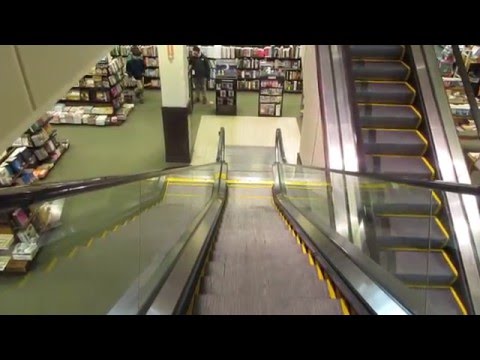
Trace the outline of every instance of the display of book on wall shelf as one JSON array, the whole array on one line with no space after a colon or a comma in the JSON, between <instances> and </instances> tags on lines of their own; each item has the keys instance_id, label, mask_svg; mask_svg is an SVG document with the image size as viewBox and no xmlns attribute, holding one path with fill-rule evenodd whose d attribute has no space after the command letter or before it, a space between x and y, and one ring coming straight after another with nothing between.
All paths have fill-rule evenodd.
<instances>
[{"instance_id":1,"label":"display of book on wall shelf","mask_svg":"<svg viewBox=\"0 0 480 360\"><path fill-rule=\"evenodd\" d=\"M285 92L297 92L299 93L303 91L303 83L300 79L299 81L285 81L285 86L284 84L285 90Z\"/></svg>"}]
</instances>

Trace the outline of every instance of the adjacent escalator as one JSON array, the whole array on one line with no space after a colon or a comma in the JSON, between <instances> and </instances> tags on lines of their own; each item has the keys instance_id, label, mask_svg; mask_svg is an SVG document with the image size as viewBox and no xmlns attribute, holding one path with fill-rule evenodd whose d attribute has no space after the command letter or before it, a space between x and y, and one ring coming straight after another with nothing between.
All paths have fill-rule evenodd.
<instances>
[{"instance_id":1,"label":"adjacent escalator","mask_svg":"<svg viewBox=\"0 0 480 360\"><path fill-rule=\"evenodd\" d=\"M415 74L411 70L408 53L410 48L405 45L350 45L355 92L364 156L365 171L375 173L426 180L437 179L435 154L430 145L430 137L426 127L422 100L417 91ZM363 189L363 196L369 199L373 236L370 241L371 252L375 254L377 261L425 298L430 313L455 314L467 313L461 299L462 285L459 276L457 259L451 251L454 246L449 224L449 216L444 206L442 195L431 191L404 186L377 186L376 189Z\"/></svg>"}]
</instances>

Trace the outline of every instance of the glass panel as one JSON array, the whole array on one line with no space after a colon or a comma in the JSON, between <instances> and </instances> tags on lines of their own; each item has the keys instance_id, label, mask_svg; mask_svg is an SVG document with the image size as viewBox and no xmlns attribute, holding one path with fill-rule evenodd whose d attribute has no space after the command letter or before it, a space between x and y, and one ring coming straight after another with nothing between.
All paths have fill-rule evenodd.
<instances>
[{"instance_id":1,"label":"glass panel","mask_svg":"<svg viewBox=\"0 0 480 360\"><path fill-rule=\"evenodd\" d=\"M423 188L353 176L340 175L340 181L336 180L329 183L326 171L298 166L282 165L286 195L297 208L319 228L324 228L330 224L329 218L337 214L334 208L335 204L328 198L333 191L343 191L347 193L350 240L366 255L405 284L423 304L423 312L427 314L461 314L466 312L467 292L462 274L457 242L454 236L449 210L445 205L448 194ZM354 218L359 219L357 224L350 220ZM337 227L336 232L341 233Z\"/></svg>"},{"instance_id":2,"label":"glass panel","mask_svg":"<svg viewBox=\"0 0 480 360\"><path fill-rule=\"evenodd\" d=\"M142 183L142 202L148 203L152 187L157 188L163 188L161 198L152 203L149 208L140 215L141 232L140 289L140 306L144 304L152 294L159 281L175 261L188 238L182 235L197 223L196 218L200 215L211 198L215 180L218 181L220 165L196 167L182 174L154 179Z\"/></svg>"},{"instance_id":3,"label":"glass panel","mask_svg":"<svg viewBox=\"0 0 480 360\"><path fill-rule=\"evenodd\" d=\"M182 235L211 197L213 184L220 170L217 164L208 166L179 171L178 175L151 179L33 205L29 208L4 211L0 219L0 314L134 314L138 312L182 247Z\"/></svg>"}]
</instances>

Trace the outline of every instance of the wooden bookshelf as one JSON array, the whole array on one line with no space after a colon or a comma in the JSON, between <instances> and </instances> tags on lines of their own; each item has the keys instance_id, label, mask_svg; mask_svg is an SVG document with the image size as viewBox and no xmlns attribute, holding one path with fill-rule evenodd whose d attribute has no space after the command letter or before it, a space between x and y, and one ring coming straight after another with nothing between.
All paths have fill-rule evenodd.
<instances>
[{"instance_id":1,"label":"wooden bookshelf","mask_svg":"<svg viewBox=\"0 0 480 360\"><path fill-rule=\"evenodd\" d=\"M292 45L270 46L262 45L238 46L222 45L221 58L207 57L208 51L204 51L209 46L200 46L205 56L209 59L211 71L210 81L207 82L207 90L215 90L215 63L217 60L236 59L238 62L238 67L237 83L236 87L237 91L258 91L259 88L258 81L260 74L258 71L254 76L245 76L247 73L259 70L259 62L265 60L273 61L277 63L277 68L284 68L283 72L285 76L284 89L284 93L303 93L302 64L300 54L300 46ZM251 84L246 84L245 81L252 82ZM192 46L190 46L190 54L192 50ZM223 49L228 47L229 51Z\"/></svg>"}]
</instances>

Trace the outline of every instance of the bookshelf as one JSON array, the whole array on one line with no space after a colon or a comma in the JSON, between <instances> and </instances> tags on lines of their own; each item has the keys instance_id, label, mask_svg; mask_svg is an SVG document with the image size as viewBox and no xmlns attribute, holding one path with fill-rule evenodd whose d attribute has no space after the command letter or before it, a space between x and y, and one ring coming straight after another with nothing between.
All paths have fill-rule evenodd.
<instances>
[{"instance_id":1,"label":"bookshelf","mask_svg":"<svg viewBox=\"0 0 480 360\"><path fill-rule=\"evenodd\" d=\"M267 74L261 76L259 80L260 84L259 93L259 105L258 116L278 117L282 116L283 105L284 83L284 78L283 74Z\"/></svg>"},{"instance_id":2,"label":"bookshelf","mask_svg":"<svg viewBox=\"0 0 480 360\"><path fill-rule=\"evenodd\" d=\"M274 65L279 71L283 72L285 77L284 88L285 93L303 93L302 62L300 56L301 46L297 45L273 45L239 46L221 45L219 46L200 46L202 53L210 60L210 69L215 69L215 62L219 60L232 59L236 59L238 67L237 83L236 87L238 91L259 91L259 65L262 60L274 61ZM212 70L211 79L207 85L207 90L215 90L215 72Z\"/></svg>"},{"instance_id":3,"label":"bookshelf","mask_svg":"<svg viewBox=\"0 0 480 360\"><path fill-rule=\"evenodd\" d=\"M139 45L143 55L146 69L144 79L146 85L145 89L160 90L161 88L159 66L159 61L157 47L156 45ZM126 62L131 55L130 52L131 45L118 45L111 51L110 55L114 58L118 58L120 57L124 59L124 67ZM128 97L132 97L130 90L135 88L136 84L133 82L128 83L128 78L125 76L124 89L124 93Z\"/></svg>"},{"instance_id":4,"label":"bookshelf","mask_svg":"<svg viewBox=\"0 0 480 360\"><path fill-rule=\"evenodd\" d=\"M216 63L216 76L215 80L216 92L216 115L237 115L237 88L236 90L237 82L237 62L234 60L218 60Z\"/></svg>"},{"instance_id":5,"label":"bookshelf","mask_svg":"<svg viewBox=\"0 0 480 360\"><path fill-rule=\"evenodd\" d=\"M126 121L127 117L133 108L134 104L125 104L123 93L124 69L124 61L122 57L118 57L109 62L106 58L99 61L93 69L79 80L69 91L64 98L59 100L52 111L48 113L54 117L50 124L87 125L103 126L120 125Z\"/></svg>"},{"instance_id":6,"label":"bookshelf","mask_svg":"<svg viewBox=\"0 0 480 360\"><path fill-rule=\"evenodd\" d=\"M26 273L41 247L45 244L48 239L49 230L59 225L63 209L63 200L55 200L55 201L39 203L28 207L5 210L0 212L0 273ZM68 140L57 140L57 131L49 124L53 118L50 114L39 119L12 144L0 157L0 187L10 187L24 185L29 185L46 178L68 149L70 145Z\"/></svg>"}]
</instances>

